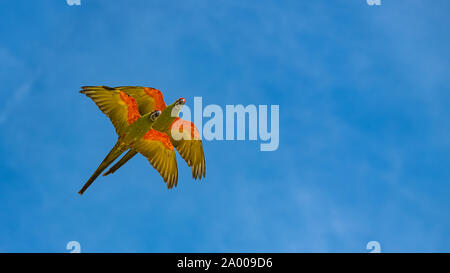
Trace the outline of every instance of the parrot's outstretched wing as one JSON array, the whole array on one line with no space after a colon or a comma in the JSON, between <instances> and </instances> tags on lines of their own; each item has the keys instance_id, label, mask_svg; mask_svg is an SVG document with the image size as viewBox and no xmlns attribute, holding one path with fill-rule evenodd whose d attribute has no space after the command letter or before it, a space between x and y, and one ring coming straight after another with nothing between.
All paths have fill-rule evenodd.
<instances>
[{"instance_id":1,"label":"parrot's outstretched wing","mask_svg":"<svg viewBox=\"0 0 450 273\"><path fill-rule=\"evenodd\" d=\"M192 175L194 179L205 177L206 171L205 158L202 143L197 129L193 123L180 118L177 118L171 125L167 133L172 143L175 147L183 159L185 160L189 167L192 167Z\"/></svg>"},{"instance_id":2,"label":"parrot's outstretched wing","mask_svg":"<svg viewBox=\"0 0 450 273\"><path fill-rule=\"evenodd\" d=\"M137 104L133 97L117 89L103 86L84 86L80 92L84 94L93 100L104 114L109 117L117 132L120 135L126 127L135 122L140 116Z\"/></svg>"},{"instance_id":3,"label":"parrot's outstretched wing","mask_svg":"<svg viewBox=\"0 0 450 273\"><path fill-rule=\"evenodd\" d=\"M115 88L118 89L133 97L136 101L138 105L139 112L143 115L147 113L152 112L156 110L163 110L166 106L163 97L162 92L157 89L148 87L136 86L121 86Z\"/></svg>"},{"instance_id":4,"label":"parrot's outstretched wing","mask_svg":"<svg viewBox=\"0 0 450 273\"><path fill-rule=\"evenodd\" d=\"M173 186L177 186L178 173L177 166L176 157L173 146L170 141L169 137L165 134L157 131L152 128L142 139L132 144L132 149L140 153L146 157L150 163L160 174L163 178L166 183L168 188L172 188Z\"/></svg>"}]
</instances>

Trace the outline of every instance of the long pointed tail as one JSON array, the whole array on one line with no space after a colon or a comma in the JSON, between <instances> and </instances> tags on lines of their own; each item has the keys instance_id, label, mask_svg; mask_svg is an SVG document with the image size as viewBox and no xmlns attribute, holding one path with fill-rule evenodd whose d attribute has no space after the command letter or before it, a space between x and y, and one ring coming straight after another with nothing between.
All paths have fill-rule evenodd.
<instances>
[{"instance_id":1,"label":"long pointed tail","mask_svg":"<svg viewBox=\"0 0 450 273\"><path fill-rule=\"evenodd\" d=\"M78 193L82 195L86 190L94 181L101 173L106 168L125 151L125 150L116 144L107 155L96 170Z\"/></svg>"},{"instance_id":2,"label":"long pointed tail","mask_svg":"<svg viewBox=\"0 0 450 273\"><path fill-rule=\"evenodd\" d=\"M129 160L137 154L138 153L133 150L129 150L117 163L106 172L102 175L105 176L106 176L112 173L113 173L123 165Z\"/></svg>"}]
</instances>

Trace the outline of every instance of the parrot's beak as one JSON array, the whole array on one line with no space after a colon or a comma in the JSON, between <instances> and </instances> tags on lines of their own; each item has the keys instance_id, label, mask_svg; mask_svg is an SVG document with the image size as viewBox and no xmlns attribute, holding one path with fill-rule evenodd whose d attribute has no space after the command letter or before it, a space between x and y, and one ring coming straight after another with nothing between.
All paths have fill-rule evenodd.
<instances>
[{"instance_id":1,"label":"parrot's beak","mask_svg":"<svg viewBox=\"0 0 450 273\"><path fill-rule=\"evenodd\" d=\"M186 101L184 98L181 98L176 101L176 105L184 105Z\"/></svg>"}]
</instances>

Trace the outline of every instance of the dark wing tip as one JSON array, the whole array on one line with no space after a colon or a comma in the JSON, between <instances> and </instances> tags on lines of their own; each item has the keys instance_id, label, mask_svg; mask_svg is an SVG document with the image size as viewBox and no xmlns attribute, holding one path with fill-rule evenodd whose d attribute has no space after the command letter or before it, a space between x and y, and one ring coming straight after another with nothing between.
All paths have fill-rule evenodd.
<instances>
[{"instance_id":1,"label":"dark wing tip","mask_svg":"<svg viewBox=\"0 0 450 273\"><path fill-rule=\"evenodd\" d=\"M81 87L83 90L87 90L95 88L97 86L83 86Z\"/></svg>"},{"instance_id":2,"label":"dark wing tip","mask_svg":"<svg viewBox=\"0 0 450 273\"><path fill-rule=\"evenodd\" d=\"M83 86L81 87L83 90L94 89L102 88L108 90L115 90L115 88L103 85L104 86Z\"/></svg>"}]
</instances>

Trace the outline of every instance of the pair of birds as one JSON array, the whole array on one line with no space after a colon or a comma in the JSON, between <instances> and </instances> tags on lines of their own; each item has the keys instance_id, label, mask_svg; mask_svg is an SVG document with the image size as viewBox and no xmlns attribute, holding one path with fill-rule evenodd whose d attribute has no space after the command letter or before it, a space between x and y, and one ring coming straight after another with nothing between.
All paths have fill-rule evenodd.
<instances>
[{"instance_id":1,"label":"pair of birds","mask_svg":"<svg viewBox=\"0 0 450 273\"><path fill-rule=\"evenodd\" d=\"M169 188L177 186L178 174L176 157L174 147L192 170L193 179L205 177L205 158L202 143L197 130L192 122L181 119L178 115L185 102L185 98L180 98L170 105L166 106L161 91L153 88L137 86L124 86L111 88L106 86L84 86L80 92L92 99L104 114L108 116L116 130L118 137L117 142L79 192L81 196L85 191L104 170L122 154L128 151L116 164L103 174L103 176L113 173L138 153L142 154L159 173Z\"/></svg>"}]
</instances>

